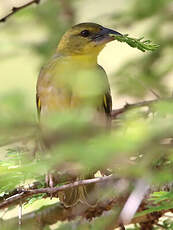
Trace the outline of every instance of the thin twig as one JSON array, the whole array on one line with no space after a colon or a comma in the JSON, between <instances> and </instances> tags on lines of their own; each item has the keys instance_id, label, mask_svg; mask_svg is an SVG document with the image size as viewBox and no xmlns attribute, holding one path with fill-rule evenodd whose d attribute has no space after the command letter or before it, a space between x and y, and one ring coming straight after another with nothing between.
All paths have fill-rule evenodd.
<instances>
[{"instance_id":1,"label":"thin twig","mask_svg":"<svg viewBox=\"0 0 173 230\"><path fill-rule=\"evenodd\" d=\"M157 93L151 88L150 87L150 92L158 99L160 99L160 95Z\"/></svg>"},{"instance_id":2,"label":"thin twig","mask_svg":"<svg viewBox=\"0 0 173 230\"><path fill-rule=\"evenodd\" d=\"M32 195L44 193L51 194L57 193L57 192L66 190L72 188L77 187L81 185L85 185L97 183L102 183L109 180L113 180L113 176L109 175L111 176L106 176L97 178L89 179L84 180L76 181L73 183L68 184L57 187L49 188L51 187L36 189L23 189L19 190L19 193L12 196L7 199L1 203L0 204L0 209L4 208L12 204L17 202L15 201L21 201L19 200L25 199L32 196Z\"/></svg>"},{"instance_id":3,"label":"thin twig","mask_svg":"<svg viewBox=\"0 0 173 230\"><path fill-rule=\"evenodd\" d=\"M5 22L7 18L8 18L20 10L26 7L35 3L35 4L39 4L40 2L40 0L32 0L32 1L22 6L18 7L14 7L10 10L12 11L4 17L0 19L0 22Z\"/></svg>"},{"instance_id":4,"label":"thin twig","mask_svg":"<svg viewBox=\"0 0 173 230\"><path fill-rule=\"evenodd\" d=\"M20 201L18 209L18 220L19 222L18 221L19 227L20 227L22 223L22 202Z\"/></svg>"},{"instance_id":5,"label":"thin twig","mask_svg":"<svg viewBox=\"0 0 173 230\"><path fill-rule=\"evenodd\" d=\"M155 103L159 101L169 101L173 100L173 97L170 97L166 98L161 98L163 99L159 98L155 99L146 101L143 101L135 103L130 104L126 103L122 108L113 110L111 115L112 119L116 119L118 115L119 115L129 110L142 107L149 106L150 106Z\"/></svg>"},{"instance_id":6,"label":"thin twig","mask_svg":"<svg viewBox=\"0 0 173 230\"><path fill-rule=\"evenodd\" d=\"M73 8L72 8L70 0L59 0L60 4L61 4L62 12L64 16L65 19L69 25L72 25L74 22L75 16Z\"/></svg>"},{"instance_id":7,"label":"thin twig","mask_svg":"<svg viewBox=\"0 0 173 230\"><path fill-rule=\"evenodd\" d=\"M158 95L152 88L151 88L146 85L141 79L132 77L128 77L131 78L133 80L135 80L145 89L150 91L156 98L156 99L160 99L159 93Z\"/></svg>"}]
</instances>

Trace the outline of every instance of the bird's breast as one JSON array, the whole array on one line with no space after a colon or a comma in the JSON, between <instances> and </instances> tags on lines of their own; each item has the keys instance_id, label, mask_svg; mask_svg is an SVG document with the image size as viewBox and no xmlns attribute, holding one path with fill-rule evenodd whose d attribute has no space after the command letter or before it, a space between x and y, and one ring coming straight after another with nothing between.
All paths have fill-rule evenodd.
<instances>
[{"instance_id":1,"label":"bird's breast","mask_svg":"<svg viewBox=\"0 0 173 230\"><path fill-rule=\"evenodd\" d=\"M108 90L107 78L105 74L100 69L97 65L92 62L86 57L67 57L65 58L60 58L53 60L44 68L40 74L38 81L37 88L38 93L42 106L42 112L49 111L60 111L65 109L69 109L79 107L93 107L97 108L102 106L103 97L104 93Z\"/></svg>"}]
</instances>

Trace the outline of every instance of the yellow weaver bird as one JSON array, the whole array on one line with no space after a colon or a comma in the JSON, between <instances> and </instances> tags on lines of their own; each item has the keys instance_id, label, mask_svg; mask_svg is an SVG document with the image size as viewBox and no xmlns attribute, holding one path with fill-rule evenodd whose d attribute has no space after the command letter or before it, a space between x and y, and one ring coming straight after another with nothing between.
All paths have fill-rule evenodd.
<instances>
[{"instance_id":1,"label":"yellow weaver bird","mask_svg":"<svg viewBox=\"0 0 173 230\"><path fill-rule=\"evenodd\" d=\"M74 26L66 32L60 41L55 54L41 70L37 84L37 104L38 112L41 119L46 113L68 111L73 108L81 109L87 107L93 109L93 114L96 113L99 117L102 120L106 123L110 118L112 107L112 102L109 84L106 74L103 68L97 64L97 57L100 52L108 42L114 40L111 34L118 35L122 35L118 32L94 23L82 23ZM80 201L87 204L89 203L86 197L87 195L84 187L80 186L70 190L63 195L60 199L67 207L75 205Z\"/></svg>"}]
</instances>

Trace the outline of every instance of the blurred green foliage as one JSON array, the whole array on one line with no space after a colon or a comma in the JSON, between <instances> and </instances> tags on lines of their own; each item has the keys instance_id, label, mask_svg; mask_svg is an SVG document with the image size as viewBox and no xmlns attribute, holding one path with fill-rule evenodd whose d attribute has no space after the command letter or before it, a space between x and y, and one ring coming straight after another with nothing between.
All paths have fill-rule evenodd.
<instances>
[{"instance_id":1,"label":"blurred green foliage","mask_svg":"<svg viewBox=\"0 0 173 230\"><path fill-rule=\"evenodd\" d=\"M119 16L119 19L124 27L136 25L143 22L148 19L147 27L143 24L145 36L146 37L160 45L159 49L151 53L148 53L139 58L135 58L131 60L119 69L115 76L113 80L115 85L119 85L121 87L117 87L117 91L121 94L120 95L124 94L132 96L138 99L145 97L149 93L151 88L155 91L161 96L171 95L171 89L170 89L168 81L172 81L167 79L168 75L173 71L173 63L172 58L168 59L169 53L173 48L172 38L173 34L169 32L172 24L173 15L172 10L172 1L168 0L169 1L159 0L161 1L153 0L142 1L138 0L133 1L129 1L132 3L128 11Z\"/></svg>"},{"instance_id":2,"label":"blurred green foliage","mask_svg":"<svg viewBox=\"0 0 173 230\"><path fill-rule=\"evenodd\" d=\"M45 27L48 33L45 39L42 43L35 45L32 48L41 56L46 58L54 53L59 40L67 29L73 25L75 19L75 15L72 2L71 2L67 0L63 1L57 1L49 2L51 1L46 1L38 7L31 11L32 17L34 17L41 25L41 26ZM56 35L55 33L56 30ZM51 36L54 35L56 36Z\"/></svg>"},{"instance_id":3,"label":"blurred green foliage","mask_svg":"<svg viewBox=\"0 0 173 230\"><path fill-rule=\"evenodd\" d=\"M27 184L31 181L39 181L44 187L44 178L46 173L55 169L66 171L77 166L81 174L86 175L101 168L109 168L116 176L131 179L145 178L151 184L163 186L162 185L173 181L172 175L173 171L173 149L172 145L173 129L173 105L171 100L158 101L146 110L136 109L130 110L119 117L114 122L114 129L107 133L103 128L96 124L91 124L90 111L86 109L79 115L75 110L71 113L61 113L48 119L46 126L50 128L50 132L44 132L40 134L37 122L36 113L29 105L24 92L11 92L0 97L1 106L0 111L0 144L1 148L0 175L0 195L8 194L18 186ZM172 31L173 19L172 0L129 0L129 7L125 9L125 3L121 11L112 15L108 15L111 20L116 17L116 22L123 30L149 20L150 23L143 27L143 35L155 43L160 45L159 49L134 58L120 67L117 72L112 74L113 90L121 96L127 96L137 100L142 99L149 95L153 96L152 89L162 98L171 96L172 90L169 76L173 70L173 35ZM38 27L46 31L44 36L39 43L31 40L25 47L38 55L43 64L54 52L59 40L66 29L76 22L76 6L77 0L71 1L56 1L46 0L36 7L29 7L12 16L7 25L7 33L11 36L15 30L22 31L26 22L30 24L36 23ZM135 214L138 216L160 210L166 210L173 207L173 191L160 191L152 195L150 200L151 204L145 211ZM99 229L110 220L106 217L101 217L92 225L78 224L78 229ZM34 158L36 142L37 144L41 134L49 149L43 153L38 149ZM162 222L164 229L172 229L172 222L168 219ZM30 206L37 199L42 199L42 196L37 196L27 200ZM58 227L57 229L69 229L69 224ZM67 181L63 179L56 186L64 185ZM128 229L141 229L137 225Z\"/></svg>"}]
</instances>

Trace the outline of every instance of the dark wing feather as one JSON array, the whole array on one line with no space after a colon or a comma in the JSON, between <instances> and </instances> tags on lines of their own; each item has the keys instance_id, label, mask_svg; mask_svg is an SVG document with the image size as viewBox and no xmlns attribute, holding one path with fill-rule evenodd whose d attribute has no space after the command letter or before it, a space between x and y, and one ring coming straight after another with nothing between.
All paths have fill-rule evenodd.
<instances>
[{"instance_id":1,"label":"dark wing feather","mask_svg":"<svg viewBox=\"0 0 173 230\"><path fill-rule=\"evenodd\" d=\"M112 99L110 89L109 83L106 72L105 71L102 66L98 65L98 67L102 73L103 76L102 77L104 78L107 90L103 96L103 107L105 112L108 117L112 116L111 115L112 109Z\"/></svg>"},{"instance_id":2,"label":"dark wing feather","mask_svg":"<svg viewBox=\"0 0 173 230\"><path fill-rule=\"evenodd\" d=\"M40 119L41 106L41 102L39 98L38 94L36 94L36 103L37 109L38 119Z\"/></svg>"},{"instance_id":3,"label":"dark wing feather","mask_svg":"<svg viewBox=\"0 0 173 230\"><path fill-rule=\"evenodd\" d=\"M104 95L103 100L103 105L105 112L109 118L110 115L111 117L112 107L112 98L110 94L110 92L108 92Z\"/></svg>"}]
</instances>

